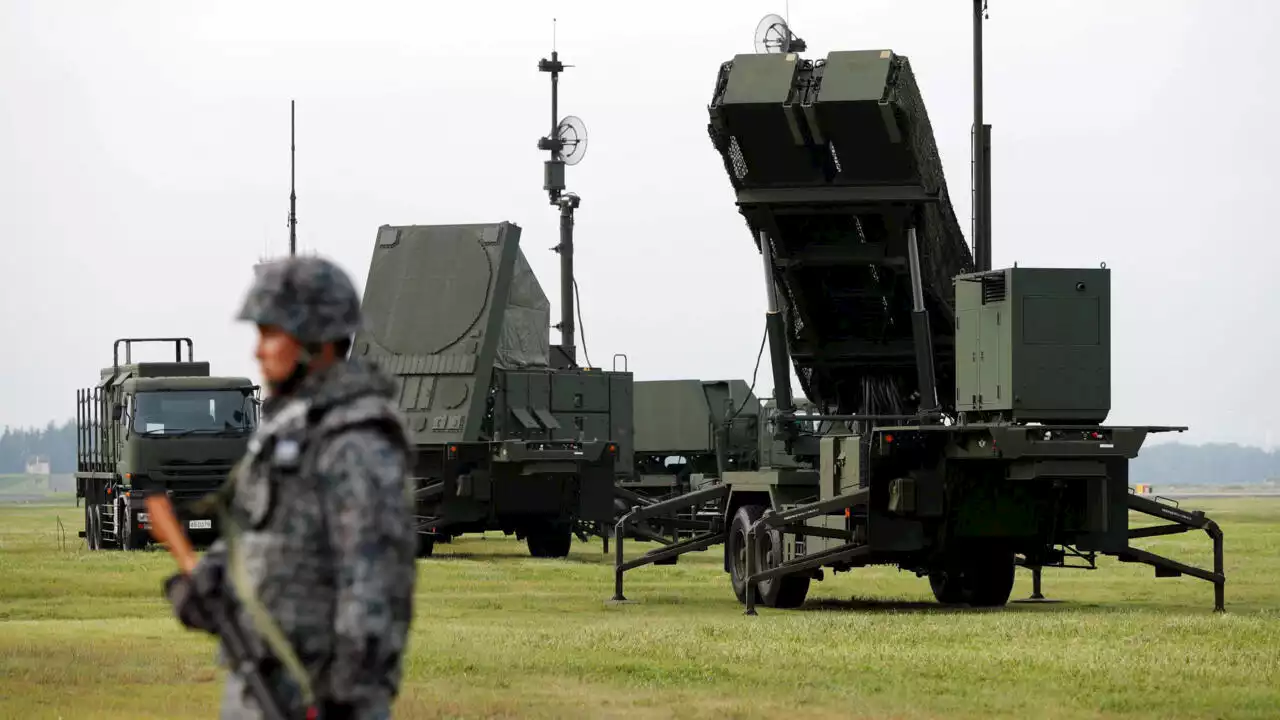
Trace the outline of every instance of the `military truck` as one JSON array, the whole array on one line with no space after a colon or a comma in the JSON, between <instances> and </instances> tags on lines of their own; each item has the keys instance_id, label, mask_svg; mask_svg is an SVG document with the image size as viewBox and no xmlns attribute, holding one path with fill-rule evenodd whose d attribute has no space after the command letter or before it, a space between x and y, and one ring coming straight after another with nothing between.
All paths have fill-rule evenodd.
<instances>
[{"instance_id":1,"label":"military truck","mask_svg":"<svg viewBox=\"0 0 1280 720\"><path fill-rule=\"evenodd\" d=\"M721 381L683 380L637 381L634 385L634 411L636 422L633 436L636 474L619 482L620 487L658 499L674 493L688 492L693 475L722 472L727 469L756 468L758 464L756 437L759 413L758 402L748 385L741 380Z\"/></svg>"},{"instance_id":2,"label":"military truck","mask_svg":"<svg viewBox=\"0 0 1280 720\"><path fill-rule=\"evenodd\" d=\"M1183 427L1103 425L1110 410L1110 270L1100 267L990 269L982 222L978 224L979 262L971 254L952 211L932 129L908 59L888 49L831 52L822 60L805 59L783 24L781 51L738 55L720 66L709 108L709 132L763 263L767 334L775 391L772 407L760 406L770 437L762 438L760 467L704 472L682 496L639 507L617 521L614 601L622 601L625 571L717 545L724 546L724 568L734 594L752 615L756 606L797 607L823 573L886 563L927 578L939 603L1002 607L1010 597L1017 566L1032 571L1034 598L1040 598L1042 567L1094 567L1099 554L1153 566L1157 577L1193 576L1213 583L1216 611L1224 608L1222 530L1202 513L1136 494L1127 487L1128 465L1148 435ZM705 530L627 561L622 550L629 525L675 521L691 507L708 520ZM1187 565L1137 547L1132 540L1201 529L1213 542L1213 570ZM654 437L671 418L652 413L637 417L636 438ZM816 413L799 415L789 384L791 365ZM1130 510L1165 521L1155 527L1129 528ZM764 449L776 440L786 452L767 457Z\"/></svg>"},{"instance_id":3,"label":"military truck","mask_svg":"<svg viewBox=\"0 0 1280 720\"><path fill-rule=\"evenodd\" d=\"M168 494L195 545L207 545L218 533L217 519L193 513L187 505L220 487L245 449L259 418L259 388L247 378L211 376L209 362L194 360L192 339L184 338L121 338L114 341L112 365L101 369L99 385L76 391L77 458L75 497L84 499L84 528L80 533L90 550L113 548L132 551L144 548L150 543L149 522L143 501L150 494ZM173 361L133 362L133 345L141 343L173 343L175 352ZM119 362L122 344L125 361Z\"/></svg>"},{"instance_id":4,"label":"military truck","mask_svg":"<svg viewBox=\"0 0 1280 720\"><path fill-rule=\"evenodd\" d=\"M758 404L748 384L739 380L716 381L676 380L634 381L633 471L628 475L618 478L614 491L615 521L635 508L643 507L687 493L707 473L713 475L727 468L754 468L758 465L755 437L757 430ZM650 522L628 526L628 536L669 545L707 527L697 508L688 508L677 516L657 518ZM609 534L604 534L604 551L608 551Z\"/></svg>"},{"instance_id":5,"label":"military truck","mask_svg":"<svg viewBox=\"0 0 1280 720\"><path fill-rule=\"evenodd\" d=\"M510 221L490 224L381 226L377 233L363 298L364 326L354 339L351 357L376 363L396 379L399 407L407 418L417 454L413 470L421 557L431 556L436 542L447 542L464 533L500 532L525 540L533 557L565 557L575 536L606 532L614 516L614 484L631 471L632 374L625 371L562 365L552 355L549 302L519 246L521 228Z\"/></svg>"},{"instance_id":6,"label":"military truck","mask_svg":"<svg viewBox=\"0 0 1280 720\"><path fill-rule=\"evenodd\" d=\"M702 381L693 379L638 381L634 382L634 474L618 482L615 522L633 510L669 500L714 484L725 472L758 470L763 467L795 467L797 462L774 435L774 400L755 396L753 386L741 380ZM722 508L713 501L683 508L672 515L657 514L623 524L626 536L671 545L706 532L718 525ZM814 411L811 404L801 401L794 403L798 418ZM675 564L678 556L670 556L654 564Z\"/></svg>"}]
</instances>

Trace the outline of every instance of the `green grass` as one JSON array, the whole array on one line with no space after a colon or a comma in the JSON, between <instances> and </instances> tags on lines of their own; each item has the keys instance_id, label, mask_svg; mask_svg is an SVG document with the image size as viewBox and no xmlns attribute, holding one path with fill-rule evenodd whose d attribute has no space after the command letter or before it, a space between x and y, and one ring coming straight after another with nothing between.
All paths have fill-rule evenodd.
<instances>
[{"instance_id":1,"label":"green grass","mask_svg":"<svg viewBox=\"0 0 1280 720\"><path fill-rule=\"evenodd\" d=\"M611 605L612 569L598 542L576 543L568 561L534 561L521 543L497 536L437 546L437 558L421 561L415 623L398 717L683 718L801 716L808 718L1274 718L1280 714L1280 500L1234 499L1183 503L1210 510L1227 534L1227 614L1212 613L1212 586L1196 579L1155 579L1150 568L1104 561L1100 570L1046 572L1045 591L1058 604L1014 604L997 611L945 610L933 604L926 581L888 567L857 570L814 584L806 608L744 617L719 567L720 548L686 557L675 567L646 567L628 574L626 592L633 604ZM80 510L68 505L0 507L0 718L174 718L215 716L221 681L212 640L186 631L173 619L158 588L173 565L164 551L88 553L77 535ZM1204 566L1211 546L1202 532L1140 541L1141 546ZM1029 595L1029 576L1021 571L1013 596ZM58 518L66 528L66 547L60 545Z\"/></svg>"},{"instance_id":2,"label":"green grass","mask_svg":"<svg viewBox=\"0 0 1280 720\"><path fill-rule=\"evenodd\" d=\"M43 477L23 474L0 474L0 494L42 492L44 491Z\"/></svg>"},{"instance_id":3,"label":"green grass","mask_svg":"<svg viewBox=\"0 0 1280 720\"><path fill-rule=\"evenodd\" d=\"M67 492L56 492L50 488L52 478L45 476L18 474L0 474L0 504L17 500L24 503L39 500L53 500L70 499L74 502L74 490ZM59 483L64 484L70 482L65 476L57 476Z\"/></svg>"}]
</instances>

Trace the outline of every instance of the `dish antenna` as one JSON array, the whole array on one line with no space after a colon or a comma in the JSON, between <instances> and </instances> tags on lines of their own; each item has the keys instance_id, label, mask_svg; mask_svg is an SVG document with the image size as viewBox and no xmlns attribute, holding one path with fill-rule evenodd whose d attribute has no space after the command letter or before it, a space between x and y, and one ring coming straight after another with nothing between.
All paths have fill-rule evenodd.
<instances>
[{"instance_id":1,"label":"dish antenna","mask_svg":"<svg viewBox=\"0 0 1280 720\"><path fill-rule=\"evenodd\" d=\"M553 159L557 159L570 166L575 165L582 160L586 152L587 144L587 133L584 122L576 116L571 115L563 118L556 127L555 136L558 147L552 150Z\"/></svg>"},{"instance_id":2,"label":"dish antenna","mask_svg":"<svg viewBox=\"0 0 1280 720\"><path fill-rule=\"evenodd\" d=\"M785 19L776 14L768 14L761 19L756 28L754 38L755 49L757 53L768 53L773 54L782 53L803 52L806 48L805 42L791 32Z\"/></svg>"}]
</instances>

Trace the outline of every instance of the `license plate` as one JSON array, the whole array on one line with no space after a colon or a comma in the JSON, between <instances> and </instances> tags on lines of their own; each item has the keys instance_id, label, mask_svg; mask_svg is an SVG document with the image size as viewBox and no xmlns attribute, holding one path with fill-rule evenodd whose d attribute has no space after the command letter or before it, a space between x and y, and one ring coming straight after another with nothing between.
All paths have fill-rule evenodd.
<instances>
[{"instance_id":1,"label":"license plate","mask_svg":"<svg viewBox=\"0 0 1280 720\"><path fill-rule=\"evenodd\" d=\"M208 519L189 520L189 529L212 529L212 520Z\"/></svg>"}]
</instances>

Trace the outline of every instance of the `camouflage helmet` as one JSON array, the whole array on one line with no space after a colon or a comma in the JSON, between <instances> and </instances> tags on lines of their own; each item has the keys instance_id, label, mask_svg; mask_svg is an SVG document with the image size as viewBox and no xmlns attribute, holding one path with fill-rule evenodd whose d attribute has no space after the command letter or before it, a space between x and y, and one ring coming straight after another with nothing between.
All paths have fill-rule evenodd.
<instances>
[{"instance_id":1,"label":"camouflage helmet","mask_svg":"<svg viewBox=\"0 0 1280 720\"><path fill-rule=\"evenodd\" d=\"M256 278L245 299L237 318L263 325L277 326L306 346L350 338L358 329L361 321L360 300L348 275L332 262L316 257L293 256L281 260L271 261L255 267Z\"/></svg>"}]
</instances>

